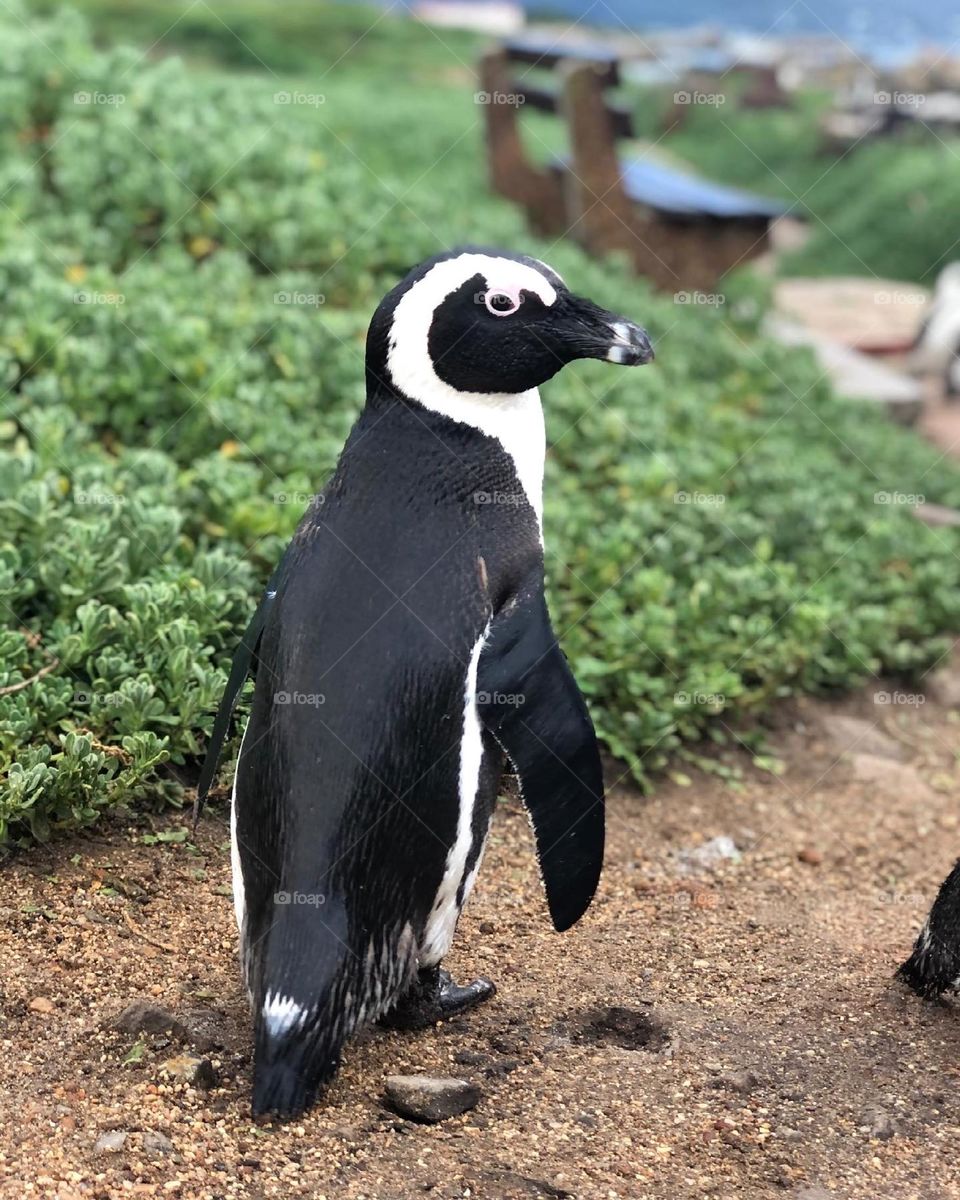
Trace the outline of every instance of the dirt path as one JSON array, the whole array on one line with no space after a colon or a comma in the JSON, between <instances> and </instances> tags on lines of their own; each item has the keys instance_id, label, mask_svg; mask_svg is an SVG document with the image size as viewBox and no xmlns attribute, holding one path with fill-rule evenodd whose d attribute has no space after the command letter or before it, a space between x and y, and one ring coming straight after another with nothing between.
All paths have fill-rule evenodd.
<instances>
[{"instance_id":1,"label":"dirt path","mask_svg":"<svg viewBox=\"0 0 960 1200\"><path fill-rule=\"evenodd\" d=\"M245 1004L238 982L224 812L205 819L196 845L143 843L146 825L122 825L22 856L4 869L0 901L0 1115L0 1197L85 1197L480 1198L789 1197L801 1200L959 1197L960 1011L919 1002L891 978L960 846L958 714L931 701L876 702L895 687L881 684L839 706L804 702L781 709L771 745L787 766L781 778L756 771L743 751L729 758L744 774L733 786L696 771L690 787L664 783L652 799L617 789L612 798L608 860L599 900L578 930L559 938L547 925L523 814L502 805L476 894L463 920L451 966L459 975L490 974L501 990L486 1008L423 1034L368 1032L354 1043L327 1102L294 1126L261 1129L248 1119L249 1051ZM385 1075L419 1071L465 1077L484 1089L476 1110L438 1126L414 1125L386 1111L380 1099ZM138 997L177 1013L220 1077L212 1091L173 1082L159 1065L183 1048L175 1035L117 1033L109 1019ZM741 857L699 872L677 855L718 836L734 838Z\"/></svg>"}]
</instances>

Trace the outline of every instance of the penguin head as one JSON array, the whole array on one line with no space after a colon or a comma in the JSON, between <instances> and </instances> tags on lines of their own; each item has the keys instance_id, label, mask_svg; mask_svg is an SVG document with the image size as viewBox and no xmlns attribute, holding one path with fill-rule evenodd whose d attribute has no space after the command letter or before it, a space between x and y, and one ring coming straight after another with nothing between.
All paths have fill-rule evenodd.
<instances>
[{"instance_id":1,"label":"penguin head","mask_svg":"<svg viewBox=\"0 0 960 1200\"><path fill-rule=\"evenodd\" d=\"M425 403L465 395L476 398L521 394L538 387L574 359L594 358L627 366L648 363L655 356L647 333L636 324L570 292L559 275L540 260L496 250L463 248L444 253L421 264L384 298L372 320L367 339L368 395L389 386L409 399Z\"/></svg>"}]
</instances>

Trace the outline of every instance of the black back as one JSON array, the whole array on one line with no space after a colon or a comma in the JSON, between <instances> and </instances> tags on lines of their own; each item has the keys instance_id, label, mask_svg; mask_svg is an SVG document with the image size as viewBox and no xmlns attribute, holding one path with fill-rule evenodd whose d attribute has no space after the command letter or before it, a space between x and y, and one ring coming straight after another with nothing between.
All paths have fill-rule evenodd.
<instances>
[{"instance_id":1,"label":"black back","mask_svg":"<svg viewBox=\"0 0 960 1200\"><path fill-rule=\"evenodd\" d=\"M305 998L321 995L337 974L341 993L358 974L372 942L375 961L397 941L407 920L420 938L455 836L465 680L471 652L491 617L532 571L543 576L536 516L522 495L511 460L497 441L394 396L369 402L346 445L335 476L302 521L288 552L262 635L254 706L237 775L237 835L243 863L248 945L266 944L248 964L254 998L293 971L289 994ZM276 893L320 899L277 906ZM489 496L512 497L511 503L484 503ZM317 937L334 949L317 956Z\"/></svg>"}]
</instances>

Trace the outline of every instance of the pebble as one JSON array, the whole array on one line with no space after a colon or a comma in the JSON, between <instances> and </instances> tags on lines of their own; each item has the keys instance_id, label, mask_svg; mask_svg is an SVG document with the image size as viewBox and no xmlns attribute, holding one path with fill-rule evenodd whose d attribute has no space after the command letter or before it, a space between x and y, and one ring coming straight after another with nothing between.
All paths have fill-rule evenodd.
<instances>
[{"instance_id":1,"label":"pebble","mask_svg":"<svg viewBox=\"0 0 960 1200\"><path fill-rule=\"evenodd\" d=\"M451 1077L434 1077L422 1075L388 1077L385 1083L385 1093L388 1104L400 1115L420 1122L435 1123L460 1115L476 1106L482 1095L481 1089L465 1080Z\"/></svg>"},{"instance_id":2,"label":"pebble","mask_svg":"<svg viewBox=\"0 0 960 1200\"><path fill-rule=\"evenodd\" d=\"M458 1065L478 1066L483 1064L488 1061L489 1056L469 1049L463 1049L458 1051L454 1055L454 1060Z\"/></svg>"},{"instance_id":3,"label":"pebble","mask_svg":"<svg viewBox=\"0 0 960 1200\"><path fill-rule=\"evenodd\" d=\"M144 1150L150 1153L168 1153L174 1150L174 1146L171 1140L165 1134L155 1131L146 1131L143 1136L143 1146Z\"/></svg>"},{"instance_id":4,"label":"pebble","mask_svg":"<svg viewBox=\"0 0 960 1200\"><path fill-rule=\"evenodd\" d=\"M799 861L809 865L815 866L822 865L824 855L818 850L813 847L807 846L800 849L796 855Z\"/></svg>"},{"instance_id":5,"label":"pebble","mask_svg":"<svg viewBox=\"0 0 960 1200\"><path fill-rule=\"evenodd\" d=\"M111 1130L100 1134L95 1143L94 1148L95 1153L117 1153L123 1149L129 1134L122 1130Z\"/></svg>"},{"instance_id":6,"label":"pebble","mask_svg":"<svg viewBox=\"0 0 960 1200\"><path fill-rule=\"evenodd\" d=\"M680 872L688 874L695 871L713 870L726 862L738 862L741 856L733 839L725 834L713 838L697 847L677 851L676 856Z\"/></svg>"},{"instance_id":7,"label":"pebble","mask_svg":"<svg viewBox=\"0 0 960 1200\"><path fill-rule=\"evenodd\" d=\"M31 1011L43 1014L48 1014L54 1012L55 1006L52 1000L44 996L37 996L30 1000L28 1006Z\"/></svg>"},{"instance_id":8,"label":"pebble","mask_svg":"<svg viewBox=\"0 0 960 1200\"><path fill-rule=\"evenodd\" d=\"M935 797L933 791L914 767L870 754L855 754L852 759L854 778L860 782L874 784L887 796L893 799L899 799L906 795L910 795L913 804L928 802Z\"/></svg>"},{"instance_id":9,"label":"pebble","mask_svg":"<svg viewBox=\"0 0 960 1200\"><path fill-rule=\"evenodd\" d=\"M206 1058L201 1058L188 1054L181 1054L165 1061L161 1065L161 1069L175 1079L203 1089L208 1089L217 1085L218 1075L210 1060Z\"/></svg>"},{"instance_id":10,"label":"pebble","mask_svg":"<svg viewBox=\"0 0 960 1200\"><path fill-rule=\"evenodd\" d=\"M952 667L945 667L931 673L925 680L925 691L934 701L949 707L960 708L960 670Z\"/></svg>"},{"instance_id":11,"label":"pebble","mask_svg":"<svg viewBox=\"0 0 960 1200\"><path fill-rule=\"evenodd\" d=\"M740 1094L744 1094L754 1089L758 1083L756 1075L748 1069L733 1069L723 1072L716 1078L716 1086L724 1086Z\"/></svg>"},{"instance_id":12,"label":"pebble","mask_svg":"<svg viewBox=\"0 0 960 1200\"><path fill-rule=\"evenodd\" d=\"M866 1129L870 1137L879 1140L884 1141L894 1137L897 1131L894 1121L886 1111L877 1106L869 1106L861 1116L861 1126Z\"/></svg>"},{"instance_id":13,"label":"pebble","mask_svg":"<svg viewBox=\"0 0 960 1200\"><path fill-rule=\"evenodd\" d=\"M904 747L875 723L855 717L836 714L827 720L826 734L835 754L860 753L887 759L902 759L904 755Z\"/></svg>"},{"instance_id":14,"label":"pebble","mask_svg":"<svg viewBox=\"0 0 960 1200\"><path fill-rule=\"evenodd\" d=\"M174 1032L179 1035L186 1035L186 1029L177 1017L167 1010L151 1001L137 1000L127 1006L113 1019L112 1024L115 1029L129 1034Z\"/></svg>"}]
</instances>

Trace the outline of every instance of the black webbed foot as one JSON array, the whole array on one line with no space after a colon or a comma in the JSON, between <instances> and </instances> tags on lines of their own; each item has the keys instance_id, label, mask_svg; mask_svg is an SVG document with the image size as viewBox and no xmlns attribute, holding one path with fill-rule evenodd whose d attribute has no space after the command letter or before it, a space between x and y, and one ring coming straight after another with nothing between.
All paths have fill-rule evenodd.
<instances>
[{"instance_id":1,"label":"black webbed foot","mask_svg":"<svg viewBox=\"0 0 960 1200\"><path fill-rule=\"evenodd\" d=\"M422 1029L475 1007L492 997L496 992L496 986L488 979L479 978L464 986L455 983L449 972L438 967L421 970L409 991L378 1021L383 1027L399 1030L413 1030Z\"/></svg>"}]
</instances>

